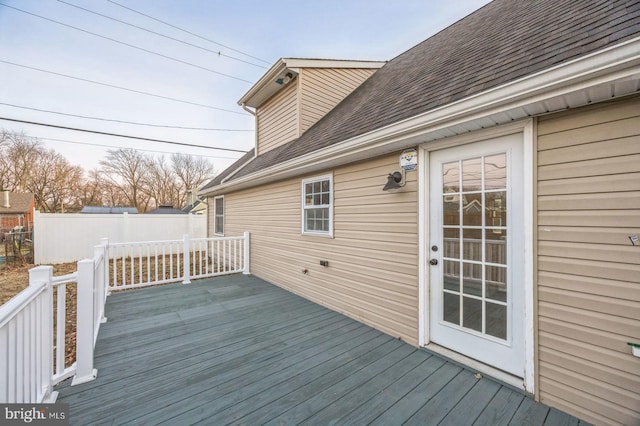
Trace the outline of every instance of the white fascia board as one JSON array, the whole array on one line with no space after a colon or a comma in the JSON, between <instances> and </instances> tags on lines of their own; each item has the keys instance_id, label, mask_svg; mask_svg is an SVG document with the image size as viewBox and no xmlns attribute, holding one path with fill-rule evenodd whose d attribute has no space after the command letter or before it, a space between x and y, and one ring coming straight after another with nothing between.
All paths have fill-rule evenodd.
<instances>
[{"instance_id":1,"label":"white fascia board","mask_svg":"<svg viewBox=\"0 0 640 426\"><path fill-rule=\"evenodd\" d=\"M302 68L356 68L377 69L383 66L387 62L381 61L365 61L343 60L309 59L285 58L281 58L260 78L238 102L239 105L257 108L264 102L280 90L286 85L279 85L274 81L289 71L297 75Z\"/></svg>"},{"instance_id":2,"label":"white fascia board","mask_svg":"<svg viewBox=\"0 0 640 426\"><path fill-rule=\"evenodd\" d=\"M628 78L636 78L640 72L640 37L633 39L503 85L370 132L267 168L214 188L218 192L241 189L285 178L290 176L336 166L424 142L428 137L429 133L462 123L480 119L489 115L523 106L608 82Z\"/></svg>"}]
</instances>

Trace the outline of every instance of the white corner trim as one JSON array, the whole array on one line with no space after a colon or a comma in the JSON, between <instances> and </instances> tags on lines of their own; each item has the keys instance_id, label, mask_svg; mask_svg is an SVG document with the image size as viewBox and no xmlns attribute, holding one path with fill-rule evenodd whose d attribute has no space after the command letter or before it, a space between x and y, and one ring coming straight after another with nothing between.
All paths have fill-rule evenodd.
<instances>
[{"instance_id":1,"label":"white corner trim","mask_svg":"<svg viewBox=\"0 0 640 426\"><path fill-rule=\"evenodd\" d=\"M370 153L376 154L417 144L432 132L489 115L568 93L591 86L637 75L640 71L640 37L615 45L505 84L413 117L364 134L250 174L217 187L216 191L230 187L245 188L288 177L294 174L321 169L322 165L331 166L348 162L354 155Z\"/></svg>"},{"instance_id":2,"label":"white corner trim","mask_svg":"<svg viewBox=\"0 0 640 426\"><path fill-rule=\"evenodd\" d=\"M420 347L424 346L430 341L429 330L430 324L429 324L427 308L429 303L429 290L427 260L429 253L428 247L429 225L427 212L429 207L428 202L430 194L428 181L429 171L428 169L429 165L428 151L421 145L418 150L418 179L417 183L418 191L418 285L418 342Z\"/></svg>"},{"instance_id":3,"label":"white corner trim","mask_svg":"<svg viewBox=\"0 0 640 426\"><path fill-rule=\"evenodd\" d=\"M525 390L531 394L535 394L535 364L534 360L535 354L535 322L534 301L535 296L534 289L534 214L534 174L534 130L533 119L529 119L523 130L523 180L524 192L523 196L524 224L524 262L525 312L525 360L524 383Z\"/></svg>"}]
</instances>

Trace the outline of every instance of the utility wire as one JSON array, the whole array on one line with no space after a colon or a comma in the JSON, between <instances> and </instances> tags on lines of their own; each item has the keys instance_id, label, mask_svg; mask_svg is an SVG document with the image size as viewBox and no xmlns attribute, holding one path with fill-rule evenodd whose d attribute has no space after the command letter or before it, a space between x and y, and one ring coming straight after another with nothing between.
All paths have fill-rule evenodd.
<instances>
[{"instance_id":1,"label":"utility wire","mask_svg":"<svg viewBox=\"0 0 640 426\"><path fill-rule=\"evenodd\" d=\"M168 154L175 154L175 152L154 150L136 148L124 147L113 145L100 144L94 143L75 141L36 136L32 136L28 136L40 140L44 140L67 143L82 145L101 147L107 148L126 149L132 149L136 151L149 152L153 153ZM202 155L198 154L197 157L202 157L220 159L232 159L236 161L237 157L216 156L206 155ZM7 132L15 136L21 136L23 135L18 133L12 132Z\"/></svg>"},{"instance_id":2,"label":"utility wire","mask_svg":"<svg viewBox=\"0 0 640 426\"><path fill-rule=\"evenodd\" d=\"M203 104L151 93L106 83L96 81L60 73L52 71L11 62L0 59L0 63L3 63L15 66L37 71L50 74L77 80L103 86L145 95L186 104L217 110L231 113L246 116L251 116L247 113L241 112Z\"/></svg>"},{"instance_id":3,"label":"utility wire","mask_svg":"<svg viewBox=\"0 0 640 426\"><path fill-rule=\"evenodd\" d=\"M223 148L189 144L175 141L170 141L158 139L139 137L99 131L62 126L45 123L22 120L4 117L0 117L0 120L22 123L67 130L83 132L124 138L140 140L161 143L197 148L201 148L225 151L245 153L247 151L228 148Z\"/></svg>"},{"instance_id":4,"label":"utility wire","mask_svg":"<svg viewBox=\"0 0 640 426\"><path fill-rule=\"evenodd\" d=\"M253 82L228 74L222 73L218 71L176 58L154 51L134 45L109 37L102 35L67 24L30 12L5 4L0 2L0 5L38 18L69 28L88 34L125 46L164 58L176 62L202 70L229 78L251 84Z\"/></svg>"},{"instance_id":5,"label":"utility wire","mask_svg":"<svg viewBox=\"0 0 640 426\"><path fill-rule=\"evenodd\" d=\"M106 0L113 4L158 22L196 37L209 42L220 46L226 48L230 50L244 55L262 62L266 64L270 64L270 62L249 54L225 45L192 32L159 19L126 6L111 0Z\"/></svg>"},{"instance_id":6,"label":"utility wire","mask_svg":"<svg viewBox=\"0 0 640 426\"><path fill-rule=\"evenodd\" d=\"M230 55L225 54L220 51L210 49L179 39L130 23L104 14L90 10L86 8L68 2L63 0L56 0L59 2L67 5L87 12L131 27L168 39L215 54L224 57L264 69L266 66L247 61Z\"/></svg>"},{"instance_id":7,"label":"utility wire","mask_svg":"<svg viewBox=\"0 0 640 426\"><path fill-rule=\"evenodd\" d=\"M47 113L80 118L103 121L120 123L151 127L190 130L214 131L233 132L251 132L254 130L232 129L208 128L194 127L178 126L162 125L146 123L135 122L120 120L95 117L73 114L41 109L0 102L0 105L10 106L11 107Z\"/></svg>"}]
</instances>

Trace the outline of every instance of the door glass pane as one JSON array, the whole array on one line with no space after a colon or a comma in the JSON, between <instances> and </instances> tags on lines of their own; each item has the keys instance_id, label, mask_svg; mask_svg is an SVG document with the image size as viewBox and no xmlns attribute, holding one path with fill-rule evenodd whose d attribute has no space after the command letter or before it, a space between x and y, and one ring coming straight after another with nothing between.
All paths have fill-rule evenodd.
<instances>
[{"instance_id":1,"label":"door glass pane","mask_svg":"<svg viewBox=\"0 0 640 426\"><path fill-rule=\"evenodd\" d=\"M478 191L482 189L482 158L475 158L462 161L462 180L463 192L474 191Z\"/></svg>"},{"instance_id":2,"label":"door glass pane","mask_svg":"<svg viewBox=\"0 0 640 426\"><path fill-rule=\"evenodd\" d=\"M443 198L443 225L460 225L460 195L445 195Z\"/></svg>"},{"instance_id":3,"label":"door glass pane","mask_svg":"<svg viewBox=\"0 0 640 426\"><path fill-rule=\"evenodd\" d=\"M482 300L467 297L463 297L463 327L469 328L478 331L482 332Z\"/></svg>"},{"instance_id":4,"label":"door glass pane","mask_svg":"<svg viewBox=\"0 0 640 426\"><path fill-rule=\"evenodd\" d=\"M485 211L486 215L485 220L486 226L497 227L507 227L507 200L506 191L499 191L497 192L489 192L485 193Z\"/></svg>"},{"instance_id":5,"label":"door glass pane","mask_svg":"<svg viewBox=\"0 0 640 426\"><path fill-rule=\"evenodd\" d=\"M486 334L488 334L506 340L507 336L507 306L486 302Z\"/></svg>"},{"instance_id":6,"label":"door glass pane","mask_svg":"<svg viewBox=\"0 0 640 426\"><path fill-rule=\"evenodd\" d=\"M483 249L482 238L483 233L482 229L471 229L465 228L462 230L463 236L463 259L469 260L482 261L482 253Z\"/></svg>"},{"instance_id":7,"label":"door glass pane","mask_svg":"<svg viewBox=\"0 0 640 426\"><path fill-rule=\"evenodd\" d=\"M501 154L485 157L485 168L484 172L485 176L485 190L502 189L506 188L506 153L501 153Z\"/></svg>"},{"instance_id":8,"label":"door glass pane","mask_svg":"<svg viewBox=\"0 0 640 426\"><path fill-rule=\"evenodd\" d=\"M460 254L460 242L459 240L460 236L460 232L459 228L444 228L444 247L443 256L449 258L459 258Z\"/></svg>"},{"instance_id":9,"label":"door glass pane","mask_svg":"<svg viewBox=\"0 0 640 426\"><path fill-rule=\"evenodd\" d=\"M460 163L456 162L449 163L443 164L443 194L459 192L460 187L459 180L460 176L459 169L459 164Z\"/></svg>"},{"instance_id":10,"label":"door glass pane","mask_svg":"<svg viewBox=\"0 0 640 426\"><path fill-rule=\"evenodd\" d=\"M482 264L473 264L464 262L463 265L463 291L465 294L469 294L478 296L482 296Z\"/></svg>"},{"instance_id":11,"label":"door glass pane","mask_svg":"<svg viewBox=\"0 0 640 426\"><path fill-rule=\"evenodd\" d=\"M482 226L482 193L475 193L473 194L465 194L462 196L463 212L463 226Z\"/></svg>"},{"instance_id":12,"label":"door glass pane","mask_svg":"<svg viewBox=\"0 0 640 426\"><path fill-rule=\"evenodd\" d=\"M491 263L506 264L507 260L507 229L487 229L485 232L485 262Z\"/></svg>"},{"instance_id":13,"label":"door glass pane","mask_svg":"<svg viewBox=\"0 0 640 426\"><path fill-rule=\"evenodd\" d=\"M506 267L485 266L485 272L486 298L503 302L507 302L507 284L506 279L507 275L507 271Z\"/></svg>"},{"instance_id":14,"label":"door glass pane","mask_svg":"<svg viewBox=\"0 0 640 426\"><path fill-rule=\"evenodd\" d=\"M460 302L458 294L444 293L443 296L443 320L456 325L460 324L459 316L460 312Z\"/></svg>"},{"instance_id":15,"label":"door glass pane","mask_svg":"<svg viewBox=\"0 0 640 426\"><path fill-rule=\"evenodd\" d=\"M460 291L460 272L459 274L460 265L458 261L454 261L445 260L443 263L443 285L445 289L458 292Z\"/></svg>"}]
</instances>

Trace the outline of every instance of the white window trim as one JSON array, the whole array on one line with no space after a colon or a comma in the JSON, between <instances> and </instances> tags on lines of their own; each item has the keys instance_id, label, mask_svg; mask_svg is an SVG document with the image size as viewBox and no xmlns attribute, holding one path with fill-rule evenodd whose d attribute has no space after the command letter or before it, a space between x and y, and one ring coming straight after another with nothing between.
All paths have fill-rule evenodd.
<instances>
[{"instance_id":1,"label":"white window trim","mask_svg":"<svg viewBox=\"0 0 640 426\"><path fill-rule=\"evenodd\" d=\"M214 200L213 207L213 215L212 213L213 221L213 229L214 235L220 236L224 236L225 222L225 207L224 195L220 195L222 196L217 196L212 199ZM223 204L222 215L222 221L223 223L222 228L222 233L216 231L216 210L217 200L220 200L218 199L222 199Z\"/></svg>"},{"instance_id":2,"label":"white window trim","mask_svg":"<svg viewBox=\"0 0 640 426\"><path fill-rule=\"evenodd\" d=\"M333 233L334 229L333 225L334 219L333 215L334 193L334 185L332 173L327 175L316 176L309 178L303 179L301 183L301 231L302 235L308 235L333 238ZM305 184L324 180L329 180L330 186L329 207L329 232L307 231L305 229ZM309 207L312 208L319 208L319 206Z\"/></svg>"}]
</instances>

